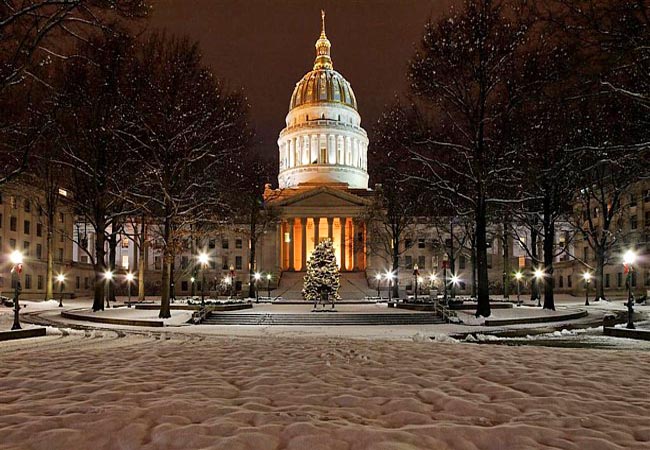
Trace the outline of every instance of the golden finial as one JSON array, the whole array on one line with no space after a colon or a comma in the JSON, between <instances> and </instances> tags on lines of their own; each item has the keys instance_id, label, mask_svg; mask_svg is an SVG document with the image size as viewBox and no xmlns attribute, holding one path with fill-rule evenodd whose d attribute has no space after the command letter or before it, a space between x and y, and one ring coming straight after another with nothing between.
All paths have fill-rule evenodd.
<instances>
[{"instance_id":1,"label":"golden finial","mask_svg":"<svg viewBox=\"0 0 650 450\"><path fill-rule=\"evenodd\" d=\"M316 58L314 66L314 70L321 69L333 69L333 67L330 55L330 50L331 44L327 37L325 33L325 14L324 10L321 10L321 25L322 27L320 36L315 45L316 49Z\"/></svg>"},{"instance_id":2,"label":"golden finial","mask_svg":"<svg viewBox=\"0 0 650 450\"><path fill-rule=\"evenodd\" d=\"M321 36L326 36L325 31L325 11L323 10L321 10L321 15L322 25Z\"/></svg>"}]
</instances>

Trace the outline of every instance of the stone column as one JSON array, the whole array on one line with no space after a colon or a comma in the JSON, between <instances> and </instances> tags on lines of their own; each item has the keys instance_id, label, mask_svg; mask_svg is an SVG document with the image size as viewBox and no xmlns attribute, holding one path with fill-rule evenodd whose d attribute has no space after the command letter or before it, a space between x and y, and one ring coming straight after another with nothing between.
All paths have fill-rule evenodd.
<instances>
[{"instance_id":1,"label":"stone column","mask_svg":"<svg viewBox=\"0 0 650 450\"><path fill-rule=\"evenodd\" d=\"M295 271L294 262L294 229L295 219L290 217L289 222L289 263L288 270Z\"/></svg>"},{"instance_id":2,"label":"stone column","mask_svg":"<svg viewBox=\"0 0 650 450\"><path fill-rule=\"evenodd\" d=\"M314 220L314 226L315 224L314 233L314 247L316 247L319 243L319 226L320 218L316 217L312 220Z\"/></svg>"},{"instance_id":3,"label":"stone column","mask_svg":"<svg viewBox=\"0 0 650 450\"><path fill-rule=\"evenodd\" d=\"M307 257L306 253L307 239L307 218L304 217L300 219L301 223L302 235L302 245L301 252L302 256L301 263L301 270L304 271L306 270L306 263Z\"/></svg>"},{"instance_id":4,"label":"stone column","mask_svg":"<svg viewBox=\"0 0 650 450\"><path fill-rule=\"evenodd\" d=\"M332 232L334 227L334 217L328 217L327 220L327 237L331 239L333 238Z\"/></svg>"},{"instance_id":5,"label":"stone column","mask_svg":"<svg viewBox=\"0 0 650 450\"><path fill-rule=\"evenodd\" d=\"M346 217L340 218L341 230L341 253L340 251L341 257L341 272L346 270L345 260L346 262Z\"/></svg>"},{"instance_id":6,"label":"stone column","mask_svg":"<svg viewBox=\"0 0 650 450\"><path fill-rule=\"evenodd\" d=\"M284 226L284 221L278 224L278 231L277 236L278 234L277 244L278 242L277 249L277 259L278 265L280 270L284 269L283 264L283 256L284 236L283 232Z\"/></svg>"}]
</instances>

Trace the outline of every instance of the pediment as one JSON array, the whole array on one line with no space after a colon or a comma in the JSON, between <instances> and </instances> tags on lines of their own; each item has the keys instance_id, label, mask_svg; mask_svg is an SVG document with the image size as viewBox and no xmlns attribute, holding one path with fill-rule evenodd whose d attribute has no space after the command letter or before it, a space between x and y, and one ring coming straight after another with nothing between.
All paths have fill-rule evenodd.
<instances>
[{"instance_id":1,"label":"pediment","mask_svg":"<svg viewBox=\"0 0 650 450\"><path fill-rule=\"evenodd\" d=\"M319 187L287 198L279 203L283 206L325 207L364 207L370 204L369 200L347 192L337 189L330 189L326 187Z\"/></svg>"}]
</instances>

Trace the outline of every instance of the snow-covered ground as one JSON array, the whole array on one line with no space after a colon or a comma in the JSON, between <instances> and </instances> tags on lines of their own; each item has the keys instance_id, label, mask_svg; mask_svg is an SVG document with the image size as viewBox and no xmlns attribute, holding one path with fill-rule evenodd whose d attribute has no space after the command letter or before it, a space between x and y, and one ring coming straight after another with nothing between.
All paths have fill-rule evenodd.
<instances>
[{"instance_id":1,"label":"snow-covered ground","mask_svg":"<svg viewBox=\"0 0 650 450\"><path fill-rule=\"evenodd\" d=\"M647 385L650 361L645 352L439 344L432 342L366 341L325 338L267 336L252 338L228 338L171 333L123 336L105 329L1 343L0 449L149 449L308 450L331 449L362 450L467 449L646 449L650 447L650 406Z\"/></svg>"}]
</instances>

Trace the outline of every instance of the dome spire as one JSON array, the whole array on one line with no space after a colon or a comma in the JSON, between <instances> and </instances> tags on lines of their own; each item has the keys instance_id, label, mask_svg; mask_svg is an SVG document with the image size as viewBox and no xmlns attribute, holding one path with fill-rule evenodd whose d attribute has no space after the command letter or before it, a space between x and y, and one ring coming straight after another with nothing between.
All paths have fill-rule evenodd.
<instances>
[{"instance_id":1,"label":"dome spire","mask_svg":"<svg viewBox=\"0 0 650 450\"><path fill-rule=\"evenodd\" d=\"M323 69L333 69L333 66L331 58L330 53L331 44L326 35L325 30L325 14L324 10L321 10L321 32L320 36L315 45L316 49L316 57L314 65L314 70Z\"/></svg>"}]
</instances>

